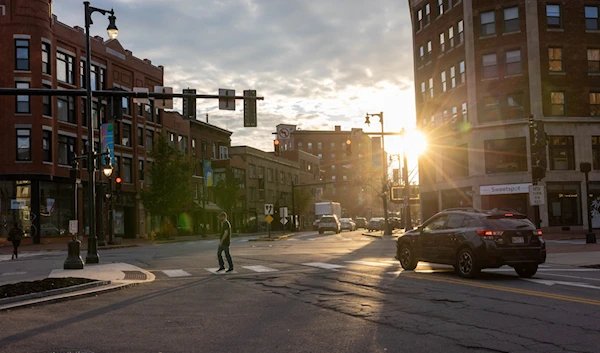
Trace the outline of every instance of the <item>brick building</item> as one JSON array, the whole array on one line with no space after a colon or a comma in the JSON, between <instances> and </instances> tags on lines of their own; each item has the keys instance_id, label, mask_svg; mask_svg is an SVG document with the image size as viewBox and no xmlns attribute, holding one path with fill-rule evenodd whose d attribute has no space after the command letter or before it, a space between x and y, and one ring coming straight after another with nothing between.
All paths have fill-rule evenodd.
<instances>
[{"instance_id":1,"label":"brick building","mask_svg":"<svg viewBox=\"0 0 600 353\"><path fill-rule=\"evenodd\" d=\"M1 96L0 103L3 108L0 112L0 219L4 231L13 221L21 220L28 235L40 242L40 237L51 237L65 232L68 228L68 221L74 218L74 188L68 177L74 154L83 154L88 142L84 106L85 98L53 96ZM84 29L61 24L51 12L51 0L1 0L0 5L0 46L5 51L0 60L0 87L70 89L84 88L85 38ZM127 236L142 236L146 228L142 205L135 195L143 185L143 171L148 162L147 152L151 149L155 133L161 129L161 112L153 109L152 105L134 105L132 100L124 98L122 102L123 120L115 126L116 173L123 177L123 196L115 205L115 232ZM127 91L137 86L152 88L163 83L163 66L153 66L150 60L136 58L116 40L106 40L95 36L91 41L91 83L93 91L118 87ZM93 100L93 115L96 144L99 138L98 125L107 122L107 98L95 96ZM87 233L87 191L79 190L78 218L82 232ZM82 171L83 187L87 189L87 171ZM108 183L99 171L96 179Z\"/></svg>"},{"instance_id":2,"label":"brick building","mask_svg":"<svg viewBox=\"0 0 600 353\"><path fill-rule=\"evenodd\" d=\"M371 138L360 129L342 130L340 126L335 126L333 130L305 130L297 129L295 125L278 125L277 129L282 153L286 151L303 151L317 156L320 160L320 181L324 183L314 194L315 202L324 201L341 202L344 217L361 217L383 216L383 210L381 198L376 195L381 189L381 147L380 138ZM346 140L351 140L351 155L346 155ZM290 132L281 134L282 129Z\"/></svg>"},{"instance_id":3,"label":"brick building","mask_svg":"<svg viewBox=\"0 0 600 353\"><path fill-rule=\"evenodd\" d=\"M588 207L583 173L579 169L579 162L590 162L593 166L589 193L600 198L600 108L599 1L568 0L548 1L505 0L501 2L490 0L409 0L413 30L415 88L418 126L430 135L429 140L434 142L425 156L420 158L419 174L423 217L427 217L444 208L466 206L481 208L508 208L528 213L533 219L533 210L528 201L528 187L532 181L528 119L531 114L536 121L543 121L548 138L546 176L541 183L546 188L546 204L540 207L542 226L580 228L587 225ZM593 225L600 228L600 218L594 216Z\"/></svg>"}]
</instances>

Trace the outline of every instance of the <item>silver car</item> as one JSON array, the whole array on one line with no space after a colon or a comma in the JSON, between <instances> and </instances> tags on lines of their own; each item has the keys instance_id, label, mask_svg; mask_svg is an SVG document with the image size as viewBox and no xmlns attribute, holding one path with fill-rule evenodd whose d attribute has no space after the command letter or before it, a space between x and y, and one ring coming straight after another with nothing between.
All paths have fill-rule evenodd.
<instances>
[{"instance_id":1,"label":"silver car","mask_svg":"<svg viewBox=\"0 0 600 353\"><path fill-rule=\"evenodd\" d=\"M336 215L325 215L323 216L322 216L318 224L318 230L319 234L323 234L326 231L332 231L336 233L336 234L341 232L341 225Z\"/></svg>"}]
</instances>

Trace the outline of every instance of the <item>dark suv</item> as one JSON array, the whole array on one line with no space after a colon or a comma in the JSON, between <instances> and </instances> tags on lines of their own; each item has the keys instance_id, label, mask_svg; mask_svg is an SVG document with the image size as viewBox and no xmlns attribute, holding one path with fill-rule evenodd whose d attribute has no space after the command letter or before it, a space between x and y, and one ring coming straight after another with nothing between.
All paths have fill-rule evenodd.
<instances>
[{"instance_id":1,"label":"dark suv","mask_svg":"<svg viewBox=\"0 0 600 353\"><path fill-rule=\"evenodd\" d=\"M471 209L447 209L428 219L424 224L398 238L397 245L397 258L405 270L414 270L420 261L453 265L457 273L464 277L476 277L482 268L497 268L504 265L512 266L520 277L532 277L537 271L538 265L544 263L546 258L546 249L542 234L526 216L522 214L499 210L486 211Z\"/></svg>"}]
</instances>

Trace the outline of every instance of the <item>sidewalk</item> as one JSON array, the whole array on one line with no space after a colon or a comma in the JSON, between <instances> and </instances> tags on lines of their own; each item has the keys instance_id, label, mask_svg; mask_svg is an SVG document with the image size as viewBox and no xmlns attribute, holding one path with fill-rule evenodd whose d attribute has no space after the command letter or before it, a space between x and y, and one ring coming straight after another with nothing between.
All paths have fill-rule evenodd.
<instances>
[{"instance_id":1,"label":"sidewalk","mask_svg":"<svg viewBox=\"0 0 600 353\"><path fill-rule=\"evenodd\" d=\"M47 278L63 278L70 277L91 279L97 281L85 284L42 292L35 293L19 296L0 299L0 312L6 310L45 303L62 301L77 298L96 295L100 293L122 289L142 283L146 283L154 281L155 277L152 273L138 267L125 263L113 263L111 264L102 264L86 265L84 269L76 270L53 270Z\"/></svg>"}]
</instances>

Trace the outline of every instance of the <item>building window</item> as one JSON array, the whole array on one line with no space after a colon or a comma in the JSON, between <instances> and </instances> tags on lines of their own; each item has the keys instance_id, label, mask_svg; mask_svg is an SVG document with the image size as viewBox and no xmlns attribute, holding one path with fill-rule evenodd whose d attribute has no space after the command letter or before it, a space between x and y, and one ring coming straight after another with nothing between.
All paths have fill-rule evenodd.
<instances>
[{"instance_id":1,"label":"building window","mask_svg":"<svg viewBox=\"0 0 600 353\"><path fill-rule=\"evenodd\" d=\"M467 122L468 120L467 108L467 104L465 101L461 106L462 117L464 122Z\"/></svg>"},{"instance_id":2,"label":"building window","mask_svg":"<svg viewBox=\"0 0 600 353\"><path fill-rule=\"evenodd\" d=\"M144 180L144 161L142 160L138 160L138 165L139 163L138 170L139 180Z\"/></svg>"},{"instance_id":3,"label":"building window","mask_svg":"<svg viewBox=\"0 0 600 353\"><path fill-rule=\"evenodd\" d=\"M425 11L424 24L427 25L430 23L430 5L429 3L425 5Z\"/></svg>"},{"instance_id":4,"label":"building window","mask_svg":"<svg viewBox=\"0 0 600 353\"><path fill-rule=\"evenodd\" d=\"M550 170L575 170L574 142L573 136L549 136L549 140Z\"/></svg>"},{"instance_id":5,"label":"building window","mask_svg":"<svg viewBox=\"0 0 600 353\"><path fill-rule=\"evenodd\" d=\"M438 15L441 16L444 12L444 0L438 0Z\"/></svg>"},{"instance_id":6,"label":"building window","mask_svg":"<svg viewBox=\"0 0 600 353\"><path fill-rule=\"evenodd\" d=\"M58 96L57 99L58 116L58 120L61 121L76 124L75 111L74 101L74 97L70 96Z\"/></svg>"},{"instance_id":7,"label":"building window","mask_svg":"<svg viewBox=\"0 0 600 353\"><path fill-rule=\"evenodd\" d=\"M499 100L499 98L495 96L492 96L484 98L484 112L482 121L486 122L497 121L501 119Z\"/></svg>"},{"instance_id":8,"label":"building window","mask_svg":"<svg viewBox=\"0 0 600 353\"><path fill-rule=\"evenodd\" d=\"M189 153L189 148L188 137L186 136L179 135L178 139L179 149L183 154L188 155Z\"/></svg>"},{"instance_id":9,"label":"building window","mask_svg":"<svg viewBox=\"0 0 600 353\"><path fill-rule=\"evenodd\" d=\"M483 68L483 77L486 78L493 78L498 76L497 56L494 52L494 54L487 54L482 56Z\"/></svg>"},{"instance_id":10,"label":"building window","mask_svg":"<svg viewBox=\"0 0 600 353\"><path fill-rule=\"evenodd\" d=\"M429 62L431 61L432 51L432 43L433 42L429 41L427 43L427 62Z\"/></svg>"},{"instance_id":11,"label":"building window","mask_svg":"<svg viewBox=\"0 0 600 353\"><path fill-rule=\"evenodd\" d=\"M335 142L331 142L330 144L330 148L331 150L335 150Z\"/></svg>"},{"instance_id":12,"label":"building window","mask_svg":"<svg viewBox=\"0 0 600 353\"><path fill-rule=\"evenodd\" d=\"M85 88L86 86L85 67L85 63L82 59L80 62L80 86L81 88Z\"/></svg>"},{"instance_id":13,"label":"building window","mask_svg":"<svg viewBox=\"0 0 600 353\"><path fill-rule=\"evenodd\" d=\"M192 149L192 156L194 156L194 158L197 154L197 148L196 146L197 142L196 138L192 138L192 143L191 141L192 145L191 147Z\"/></svg>"},{"instance_id":14,"label":"building window","mask_svg":"<svg viewBox=\"0 0 600 353\"><path fill-rule=\"evenodd\" d=\"M441 168L444 179L449 180L456 178L467 177L469 174L468 149L466 143L465 145L453 146L448 148L445 158L442 159L442 164Z\"/></svg>"},{"instance_id":15,"label":"building window","mask_svg":"<svg viewBox=\"0 0 600 353\"><path fill-rule=\"evenodd\" d=\"M116 176L121 176L121 157L119 156L115 156L115 163L113 166L114 170L113 171L113 175Z\"/></svg>"},{"instance_id":16,"label":"building window","mask_svg":"<svg viewBox=\"0 0 600 353\"><path fill-rule=\"evenodd\" d=\"M17 161L31 161L31 129L16 129L16 145L17 149L16 158Z\"/></svg>"},{"instance_id":17,"label":"building window","mask_svg":"<svg viewBox=\"0 0 600 353\"><path fill-rule=\"evenodd\" d=\"M521 56L521 50L515 50L513 51L509 51L505 53L506 75L510 76L511 75L517 75L522 73Z\"/></svg>"},{"instance_id":18,"label":"building window","mask_svg":"<svg viewBox=\"0 0 600 353\"><path fill-rule=\"evenodd\" d=\"M548 220L550 226L568 226L581 225L581 200L579 199L580 195L580 183L547 183Z\"/></svg>"},{"instance_id":19,"label":"building window","mask_svg":"<svg viewBox=\"0 0 600 353\"><path fill-rule=\"evenodd\" d=\"M303 148L303 143L302 141L298 141L297 144L297 150L302 150Z\"/></svg>"},{"instance_id":20,"label":"building window","mask_svg":"<svg viewBox=\"0 0 600 353\"><path fill-rule=\"evenodd\" d=\"M506 96L506 103L508 110L508 117L512 119L513 118L519 118L523 116L524 108L524 102L523 93L514 93Z\"/></svg>"},{"instance_id":21,"label":"building window","mask_svg":"<svg viewBox=\"0 0 600 353\"><path fill-rule=\"evenodd\" d=\"M551 115L556 116L564 116L565 114L565 96L564 92L551 92Z\"/></svg>"},{"instance_id":22,"label":"building window","mask_svg":"<svg viewBox=\"0 0 600 353\"><path fill-rule=\"evenodd\" d=\"M527 171L527 156L526 141L525 137L520 137L518 138L514 138L491 140L487 140L484 142L485 154L485 159L486 173L503 173Z\"/></svg>"},{"instance_id":23,"label":"building window","mask_svg":"<svg viewBox=\"0 0 600 353\"><path fill-rule=\"evenodd\" d=\"M600 92L590 92L590 115L593 116L600 116Z\"/></svg>"},{"instance_id":24,"label":"building window","mask_svg":"<svg viewBox=\"0 0 600 353\"><path fill-rule=\"evenodd\" d=\"M425 101L426 99L426 83L423 81L421 84L421 97L422 101Z\"/></svg>"},{"instance_id":25,"label":"building window","mask_svg":"<svg viewBox=\"0 0 600 353\"><path fill-rule=\"evenodd\" d=\"M496 33L495 24L495 12L493 11L488 11L490 12L485 12L480 14L481 28L481 36L488 36L493 35Z\"/></svg>"},{"instance_id":26,"label":"building window","mask_svg":"<svg viewBox=\"0 0 600 353\"><path fill-rule=\"evenodd\" d=\"M212 145L212 159L217 159L217 150L216 145L217 147L216 143L213 142Z\"/></svg>"},{"instance_id":27,"label":"building window","mask_svg":"<svg viewBox=\"0 0 600 353\"><path fill-rule=\"evenodd\" d=\"M600 136L592 136L592 142L593 162L593 169L595 170L599 170L600 168Z\"/></svg>"},{"instance_id":28,"label":"building window","mask_svg":"<svg viewBox=\"0 0 600 353\"><path fill-rule=\"evenodd\" d=\"M433 98L434 96L434 87L433 78L429 78L429 86L430 98Z\"/></svg>"},{"instance_id":29,"label":"building window","mask_svg":"<svg viewBox=\"0 0 600 353\"><path fill-rule=\"evenodd\" d=\"M131 108L129 104L129 99L126 97L122 97L122 114L125 115L131 116Z\"/></svg>"},{"instance_id":30,"label":"building window","mask_svg":"<svg viewBox=\"0 0 600 353\"><path fill-rule=\"evenodd\" d=\"M150 104L144 104L144 111L145 119L150 122L153 122L152 108Z\"/></svg>"},{"instance_id":31,"label":"building window","mask_svg":"<svg viewBox=\"0 0 600 353\"><path fill-rule=\"evenodd\" d=\"M42 43L42 73L45 74L50 75L51 73L51 60L50 62L51 56L51 47L49 43L43 42Z\"/></svg>"},{"instance_id":32,"label":"building window","mask_svg":"<svg viewBox=\"0 0 600 353\"><path fill-rule=\"evenodd\" d=\"M63 82L70 84L74 84L74 57L64 53L57 51L56 55L57 57L57 80Z\"/></svg>"},{"instance_id":33,"label":"building window","mask_svg":"<svg viewBox=\"0 0 600 353\"><path fill-rule=\"evenodd\" d=\"M42 96L42 104L43 102L42 109L42 114L45 116L51 117L52 115L52 96ZM51 89L51 86L49 85L44 84L43 87L45 89Z\"/></svg>"},{"instance_id":34,"label":"building window","mask_svg":"<svg viewBox=\"0 0 600 353\"><path fill-rule=\"evenodd\" d=\"M451 66L450 69L451 89L456 87L456 77L455 66Z\"/></svg>"},{"instance_id":35,"label":"building window","mask_svg":"<svg viewBox=\"0 0 600 353\"><path fill-rule=\"evenodd\" d=\"M138 110L137 108L137 116L141 116L140 117L144 116L144 113L143 104L139 103L137 105Z\"/></svg>"},{"instance_id":36,"label":"building window","mask_svg":"<svg viewBox=\"0 0 600 353\"><path fill-rule=\"evenodd\" d=\"M504 16L504 33L518 32L520 30L519 11L518 7L510 7L512 8L507 8L503 10Z\"/></svg>"},{"instance_id":37,"label":"building window","mask_svg":"<svg viewBox=\"0 0 600 353\"><path fill-rule=\"evenodd\" d=\"M322 149L322 142L318 142L317 145L317 150L321 151Z\"/></svg>"},{"instance_id":38,"label":"building window","mask_svg":"<svg viewBox=\"0 0 600 353\"><path fill-rule=\"evenodd\" d=\"M131 184L132 182L132 160L131 158L123 157L123 173L122 178L123 176L123 182Z\"/></svg>"},{"instance_id":39,"label":"building window","mask_svg":"<svg viewBox=\"0 0 600 353\"><path fill-rule=\"evenodd\" d=\"M462 84L466 83L466 76L465 65L465 61L461 61L459 64L459 65L460 83Z\"/></svg>"},{"instance_id":40,"label":"building window","mask_svg":"<svg viewBox=\"0 0 600 353\"><path fill-rule=\"evenodd\" d=\"M90 86L92 90L97 90L99 86L99 82L98 78L99 72L99 67L96 65L91 64L93 65L90 65Z\"/></svg>"},{"instance_id":41,"label":"building window","mask_svg":"<svg viewBox=\"0 0 600 353\"><path fill-rule=\"evenodd\" d=\"M126 147L130 147L132 146L131 135L131 125L129 124L123 123L122 126L122 134L121 145Z\"/></svg>"},{"instance_id":42,"label":"building window","mask_svg":"<svg viewBox=\"0 0 600 353\"><path fill-rule=\"evenodd\" d=\"M585 6L585 13L586 21L585 19L586 26L586 30L599 30L600 28L599 23L600 25L599 18L599 7L597 6Z\"/></svg>"},{"instance_id":43,"label":"building window","mask_svg":"<svg viewBox=\"0 0 600 353\"><path fill-rule=\"evenodd\" d=\"M154 135L153 131L149 130L146 130L146 150L147 152L151 152L153 148L154 136Z\"/></svg>"},{"instance_id":44,"label":"building window","mask_svg":"<svg viewBox=\"0 0 600 353\"><path fill-rule=\"evenodd\" d=\"M312 150L312 146L313 148L312 143L313 142L308 142L307 144L307 148L308 150Z\"/></svg>"},{"instance_id":45,"label":"building window","mask_svg":"<svg viewBox=\"0 0 600 353\"><path fill-rule=\"evenodd\" d=\"M561 22L561 6L559 5L554 5L548 4L546 5L547 27L550 28L560 28L562 27Z\"/></svg>"},{"instance_id":46,"label":"building window","mask_svg":"<svg viewBox=\"0 0 600 353\"><path fill-rule=\"evenodd\" d=\"M43 142L42 140L43 148L43 161L48 162L52 162L52 131L44 130L43 131Z\"/></svg>"},{"instance_id":47,"label":"building window","mask_svg":"<svg viewBox=\"0 0 600 353\"><path fill-rule=\"evenodd\" d=\"M548 47L549 59L549 71L552 72L562 72L564 71L563 66L563 52L562 48L556 47L550 47L549 49Z\"/></svg>"},{"instance_id":48,"label":"building window","mask_svg":"<svg viewBox=\"0 0 600 353\"><path fill-rule=\"evenodd\" d=\"M600 49L588 49L587 51L588 67L588 72L593 73L600 73Z\"/></svg>"},{"instance_id":49,"label":"building window","mask_svg":"<svg viewBox=\"0 0 600 353\"><path fill-rule=\"evenodd\" d=\"M137 130L137 140L138 146L144 146L144 140L145 136L144 135L144 131L143 127L138 127Z\"/></svg>"},{"instance_id":50,"label":"building window","mask_svg":"<svg viewBox=\"0 0 600 353\"><path fill-rule=\"evenodd\" d=\"M424 46L420 46L419 49L419 61L421 65L424 63L425 59Z\"/></svg>"},{"instance_id":51,"label":"building window","mask_svg":"<svg viewBox=\"0 0 600 353\"><path fill-rule=\"evenodd\" d=\"M16 99L16 107L15 112L18 113L27 114L31 113L30 106L30 96L26 95L17 95L15 99ZM29 82L16 82L16 88L21 89L28 89L31 87L30 86Z\"/></svg>"},{"instance_id":52,"label":"building window","mask_svg":"<svg viewBox=\"0 0 600 353\"><path fill-rule=\"evenodd\" d=\"M460 44L464 42L464 22L463 20L459 20L457 28L458 28L458 44Z\"/></svg>"},{"instance_id":53,"label":"building window","mask_svg":"<svg viewBox=\"0 0 600 353\"><path fill-rule=\"evenodd\" d=\"M335 159L335 153L331 153L331 158L332 160Z\"/></svg>"},{"instance_id":54,"label":"building window","mask_svg":"<svg viewBox=\"0 0 600 353\"><path fill-rule=\"evenodd\" d=\"M442 92L446 92L447 90L446 73L446 71L442 71L441 74Z\"/></svg>"},{"instance_id":55,"label":"building window","mask_svg":"<svg viewBox=\"0 0 600 353\"><path fill-rule=\"evenodd\" d=\"M98 87L102 90L105 90L106 88L106 68L100 68L100 87Z\"/></svg>"},{"instance_id":56,"label":"building window","mask_svg":"<svg viewBox=\"0 0 600 353\"><path fill-rule=\"evenodd\" d=\"M316 156L320 159L322 159L323 156L322 153L320 153Z\"/></svg>"},{"instance_id":57,"label":"building window","mask_svg":"<svg viewBox=\"0 0 600 353\"><path fill-rule=\"evenodd\" d=\"M228 146L219 146L219 154L220 160L225 160L229 159L228 156Z\"/></svg>"},{"instance_id":58,"label":"building window","mask_svg":"<svg viewBox=\"0 0 600 353\"><path fill-rule=\"evenodd\" d=\"M120 145L121 143L121 122L119 121L114 121L113 134L114 132L114 144L116 145Z\"/></svg>"},{"instance_id":59,"label":"building window","mask_svg":"<svg viewBox=\"0 0 600 353\"><path fill-rule=\"evenodd\" d=\"M29 40L25 39L15 39L15 70L24 71L30 71L29 52Z\"/></svg>"},{"instance_id":60,"label":"building window","mask_svg":"<svg viewBox=\"0 0 600 353\"><path fill-rule=\"evenodd\" d=\"M417 26L415 27L419 28L416 30L421 30L423 27L423 9L419 9L417 12Z\"/></svg>"},{"instance_id":61,"label":"building window","mask_svg":"<svg viewBox=\"0 0 600 353\"><path fill-rule=\"evenodd\" d=\"M445 50L445 33L443 32L439 34L440 47L440 51L442 54Z\"/></svg>"},{"instance_id":62,"label":"building window","mask_svg":"<svg viewBox=\"0 0 600 353\"><path fill-rule=\"evenodd\" d=\"M58 164L63 165L70 165L72 164L76 149L76 141L75 137L66 136L62 135L58 135Z\"/></svg>"},{"instance_id":63,"label":"building window","mask_svg":"<svg viewBox=\"0 0 600 353\"><path fill-rule=\"evenodd\" d=\"M448 41L449 47L450 49L454 47L454 27L450 27L448 30Z\"/></svg>"}]
</instances>

